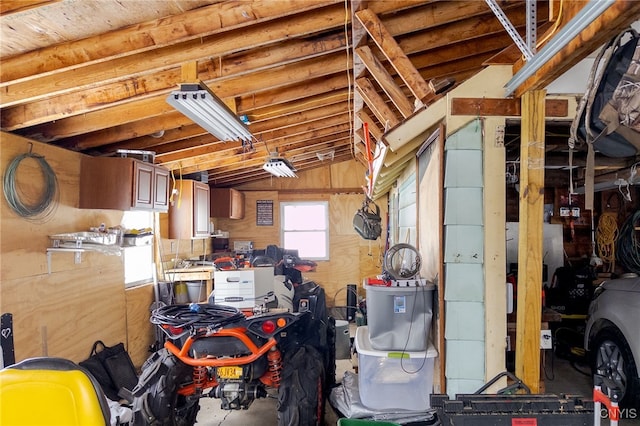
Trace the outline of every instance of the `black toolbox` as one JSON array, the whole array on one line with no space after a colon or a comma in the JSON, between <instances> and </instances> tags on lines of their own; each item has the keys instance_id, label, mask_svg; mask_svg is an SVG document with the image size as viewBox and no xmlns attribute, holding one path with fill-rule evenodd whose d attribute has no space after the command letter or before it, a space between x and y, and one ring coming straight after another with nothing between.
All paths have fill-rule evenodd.
<instances>
[{"instance_id":1,"label":"black toolbox","mask_svg":"<svg viewBox=\"0 0 640 426\"><path fill-rule=\"evenodd\" d=\"M593 425L594 419L594 402L577 395L555 395L551 394L543 395L521 394L508 395L502 394L459 394L452 401L447 394L432 394L431 399L431 408L435 409L442 426L486 426L508 425L513 426L556 426Z\"/></svg>"}]
</instances>

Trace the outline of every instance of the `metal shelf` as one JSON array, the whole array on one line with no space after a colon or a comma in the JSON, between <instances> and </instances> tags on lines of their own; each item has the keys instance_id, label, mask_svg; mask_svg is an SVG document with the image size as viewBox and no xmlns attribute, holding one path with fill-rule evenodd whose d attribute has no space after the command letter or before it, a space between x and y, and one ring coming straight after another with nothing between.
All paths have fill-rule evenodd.
<instances>
[{"instance_id":1,"label":"metal shelf","mask_svg":"<svg viewBox=\"0 0 640 426\"><path fill-rule=\"evenodd\" d=\"M87 252L100 252L104 254L110 254L121 255L122 247L115 245L102 245L82 244L82 241L76 241L76 247L59 247L59 242L54 240L54 247L50 247L46 249L47 265L48 273L51 274L51 254L57 252L61 252L74 253L74 263L79 265L82 261L82 253Z\"/></svg>"}]
</instances>

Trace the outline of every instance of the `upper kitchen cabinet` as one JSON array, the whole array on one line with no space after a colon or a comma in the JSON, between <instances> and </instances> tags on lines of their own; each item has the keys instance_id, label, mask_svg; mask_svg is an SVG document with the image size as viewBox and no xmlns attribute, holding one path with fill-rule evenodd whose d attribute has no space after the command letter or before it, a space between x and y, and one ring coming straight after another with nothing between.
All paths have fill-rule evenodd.
<instances>
[{"instance_id":1,"label":"upper kitchen cabinet","mask_svg":"<svg viewBox=\"0 0 640 426\"><path fill-rule=\"evenodd\" d=\"M243 193L237 190L229 188L211 188L211 213L212 217L217 217L235 219L243 219L245 209L244 204L245 198Z\"/></svg>"},{"instance_id":2,"label":"upper kitchen cabinet","mask_svg":"<svg viewBox=\"0 0 640 426\"><path fill-rule=\"evenodd\" d=\"M208 184L198 181L185 179L176 181L176 188L179 192L173 196L173 201L169 208L169 239L205 238L210 236L209 226L210 222L210 189Z\"/></svg>"},{"instance_id":3,"label":"upper kitchen cabinet","mask_svg":"<svg viewBox=\"0 0 640 426\"><path fill-rule=\"evenodd\" d=\"M141 210L164 212L168 211L169 203L169 172L166 168L132 158L110 157L88 157L82 157L79 207L90 209Z\"/></svg>"}]
</instances>

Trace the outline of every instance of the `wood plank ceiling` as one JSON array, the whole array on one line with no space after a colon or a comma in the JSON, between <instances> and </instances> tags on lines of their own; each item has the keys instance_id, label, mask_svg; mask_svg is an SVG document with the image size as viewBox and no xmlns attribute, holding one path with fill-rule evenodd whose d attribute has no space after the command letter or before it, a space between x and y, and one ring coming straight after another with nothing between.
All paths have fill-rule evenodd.
<instances>
[{"instance_id":1,"label":"wood plank ceiling","mask_svg":"<svg viewBox=\"0 0 640 426\"><path fill-rule=\"evenodd\" d=\"M450 80L459 84L493 62L515 64L521 57L507 33L484 1L397 0L393 1L293 0L214 1L210 0L68 0L50 1L2 0L0 14L0 126L2 130L92 155L113 155L118 149L155 151L157 162L183 174L207 171L212 186L229 187L270 176L260 168L271 152L278 151L300 171L352 159L367 163L362 125L365 121L374 140L412 114L415 108L436 101L433 86ZM255 139L250 146L218 140L166 103L166 97L181 81L181 66L197 61L197 77L239 114L247 116ZM510 20L522 34L526 25L524 1L497 1ZM548 1L539 1L537 13L539 32L551 27ZM317 156L333 152L333 161Z\"/></svg>"}]
</instances>

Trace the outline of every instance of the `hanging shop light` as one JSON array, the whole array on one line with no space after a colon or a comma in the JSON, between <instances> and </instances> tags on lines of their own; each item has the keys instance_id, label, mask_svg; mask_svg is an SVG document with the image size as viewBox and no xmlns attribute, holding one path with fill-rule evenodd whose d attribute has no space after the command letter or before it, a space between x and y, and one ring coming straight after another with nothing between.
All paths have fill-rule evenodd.
<instances>
[{"instance_id":1,"label":"hanging shop light","mask_svg":"<svg viewBox=\"0 0 640 426\"><path fill-rule=\"evenodd\" d=\"M297 177L296 173L296 169L287 159L280 157L270 157L267 161L263 166L264 170L277 177Z\"/></svg>"},{"instance_id":2,"label":"hanging shop light","mask_svg":"<svg viewBox=\"0 0 640 426\"><path fill-rule=\"evenodd\" d=\"M246 124L239 119L230 108L202 83L190 83L186 84L180 84L179 89L171 92L166 101L175 108L221 141L237 141L250 142L253 137Z\"/></svg>"}]
</instances>

